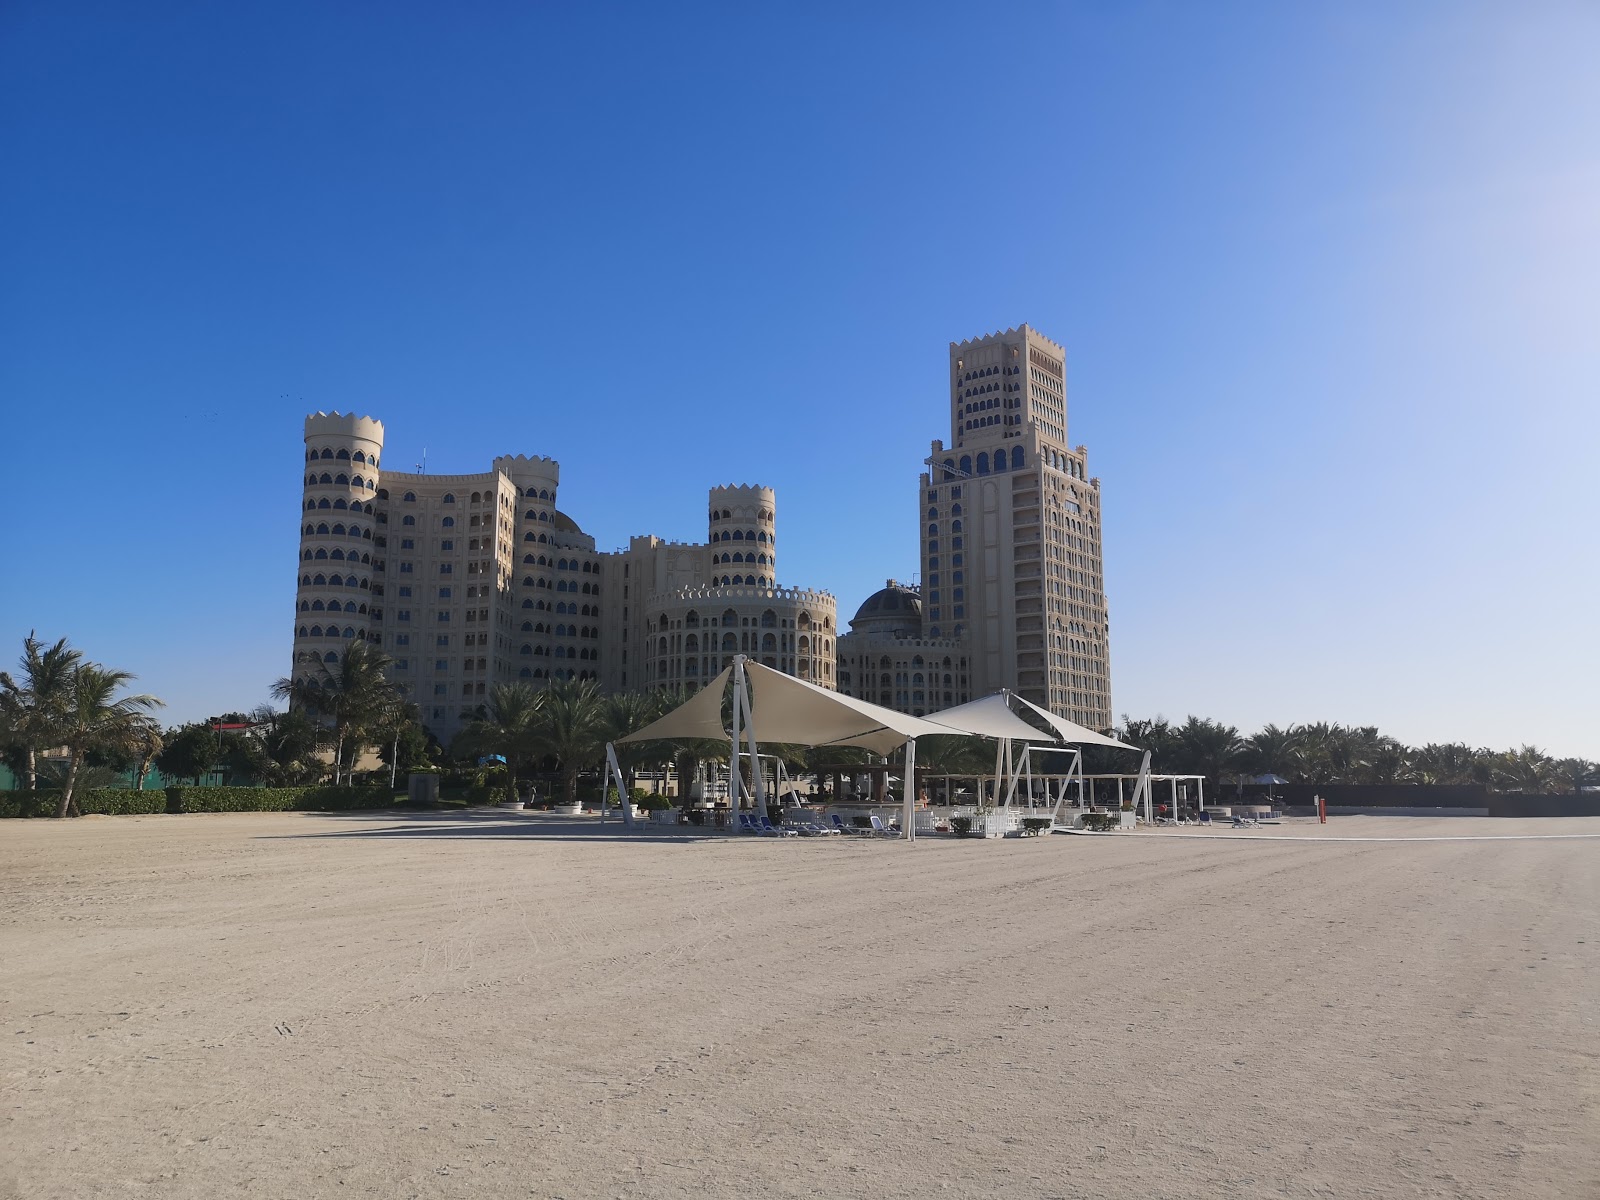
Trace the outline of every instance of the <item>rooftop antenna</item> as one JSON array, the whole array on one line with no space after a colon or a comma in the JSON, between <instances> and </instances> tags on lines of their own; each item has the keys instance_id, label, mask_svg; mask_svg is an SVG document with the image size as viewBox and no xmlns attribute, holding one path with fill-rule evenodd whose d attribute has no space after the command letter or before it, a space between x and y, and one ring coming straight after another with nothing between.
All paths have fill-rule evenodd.
<instances>
[{"instance_id":1,"label":"rooftop antenna","mask_svg":"<svg viewBox=\"0 0 1600 1200\"><path fill-rule=\"evenodd\" d=\"M417 464L417 473L421 474L425 473L426 461L426 456L427 452L424 446L421 462Z\"/></svg>"}]
</instances>

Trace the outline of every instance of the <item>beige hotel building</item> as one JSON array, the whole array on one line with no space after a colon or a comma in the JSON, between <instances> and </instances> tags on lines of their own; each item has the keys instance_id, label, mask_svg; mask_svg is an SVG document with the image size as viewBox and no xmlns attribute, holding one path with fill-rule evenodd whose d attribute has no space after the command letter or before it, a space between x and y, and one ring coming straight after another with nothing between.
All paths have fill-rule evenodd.
<instances>
[{"instance_id":1,"label":"beige hotel building","mask_svg":"<svg viewBox=\"0 0 1600 1200\"><path fill-rule=\"evenodd\" d=\"M918 714L1006 689L1092 729L1110 728L1109 619L1102 579L1100 480L1089 477L1086 448L1068 446L1064 349L1028 325L949 345L950 442L934 441L917 493L922 565L920 589L892 582L864 604L839 644L841 691Z\"/></svg>"},{"instance_id":2,"label":"beige hotel building","mask_svg":"<svg viewBox=\"0 0 1600 1200\"><path fill-rule=\"evenodd\" d=\"M769 488L729 485L710 489L706 542L690 544L635 536L627 549L605 554L557 504L559 465L551 459L518 455L495 458L489 471L462 476L383 471L383 425L370 417L319 412L305 418L305 461L293 669L304 674L312 657L331 664L353 639L377 644L395 661L391 676L434 734L446 742L472 715L496 681L593 678L607 690L699 687L738 653L825 687L834 688L836 601L825 591L778 586L776 500Z\"/></svg>"},{"instance_id":3,"label":"beige hotel building","mask_svg":"<svg viewBox=\"0 0 1600 1200\"><path fill-rule=\"evenodd\" d=\"M704 543L635 536L626 548L604 553L557 504L560 466L548 457L501 456L482 474L440 475L383 470L383 425L372 417L320 412L307 417L292 670L305 674L314 658L331 664L353 639L376 643L394 662L392 676L434 734L447 743L500 681L593 678L605 689L695 689L739 654L825 687L920 715L1006 688L1092 729L1111 725L1107 616L1101 562L1099 481L1088 476L1085 449L1068 447L1063 349L1027 325L950 346L950 444L935 440L918 491L922 585L890 583L863 604L842 638L831 593L778 585L776 497L769 487L727 484L710 489Z\"/></svg>"}]
</instances>

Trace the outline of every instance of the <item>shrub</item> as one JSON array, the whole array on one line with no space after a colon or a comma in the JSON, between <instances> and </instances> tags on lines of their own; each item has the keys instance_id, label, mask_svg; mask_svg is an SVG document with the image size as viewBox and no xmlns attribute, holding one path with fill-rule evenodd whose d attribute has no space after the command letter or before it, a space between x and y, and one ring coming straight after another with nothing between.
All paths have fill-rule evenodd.
<instances>
[{"instance_id":1,"label":"shrub","mask_svg":"<svg viewBox=\"0 0 1600 1200\"><path fill-rule=\"evenodd\" d=\"M347 811L390 807L394 802L394 794L388 787L312 786L300 788L198 787L175 787L167 789L168 811L182 813L209 812L293 811Z\"/></svg>"},{"instance_id":2,"label":"shrub","mask_svg":"<svg viewBox=\"0 0 1600 1200\"><path fill-rule=\"evenodd\" d=\"M675 807L669 798L662 795L645 793L640 789L632 789L635 801L642 810L649 812L663 811Z\"/></svg>"},{"instance_id":3,"label":"shrub","mask_svg":"<svg viewBox=\"0 0 1600 1200\"><path fill-rule=\"evenodd\" d=\"M87 814L121 815L166 813L169 801L162 790L149 790L94 788L75 793L75 800L81 812Z\"/></svg>"},{"instance_id":4,"label":"shrub","mask_svg":"<svg viewBox=\"0 0 1600 1200\"><path fill-rule=\"evenodd\" d=\"M970 816L953 816L950 820L951 829L958 837L965 837L970 834L973 822Z\"/></svg>"},{"instance_id":5,"label":"shrub","mask_svg":"<svg viewBox=\"0 0 1600 1200\"><path fill-rule=\"evenodd\" d=\"M59 800L55 794L46 792L12 791L0 794L0 818L53 817Z\"/></svg>"},{"instance_id":6,"label":"shrub","mask_svg":"<svg viewBox=\"0 0 1600 1200\"><path fill-rule=\"evenodd\" d=\"M140 790L124 788L87 788L74 791L74 801L82 814L109 815L155 814L167 812L168 799L162 790ZM19 791L0 793L0 818L31 817L54 817L60 798L59 790L33 792Z\"/></svg>"}]
</instances>

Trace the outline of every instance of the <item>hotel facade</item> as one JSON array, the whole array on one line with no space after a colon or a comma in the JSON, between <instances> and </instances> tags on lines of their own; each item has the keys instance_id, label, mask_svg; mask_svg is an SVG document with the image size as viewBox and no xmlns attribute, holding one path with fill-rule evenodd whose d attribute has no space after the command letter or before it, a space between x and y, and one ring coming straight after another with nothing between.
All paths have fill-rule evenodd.
<instances>
[{"instance_id":1,"label":"hotel facade","mask_svg":"<svg viewBox=\"0 0 1600 1200\"><path fill-rule=\"evenodd\" d=\"M825 590L779 586L776 494L768 487L727 484L709 490L705 542L676 542L645 534L608 553L558 506L560 465L548 457L500 456L482 473L447 475L387 471L382 465L384 426L372 417L320 412L307 417L292 670L302 676L358 639L378 646L393 660L390 676L433 734L446 742L473 716L495 682L594 679L605 689L696 689L738 654L819 685L904 711L925 714L1005 688L1093 729L1110 727L1109 628L1101 568L1100 480L1089 477L1084 447L1067 447L1064 350L1026 325L949 346L951 441L935 440L916 495L922 584L889 583L859 608L847 635L839 637L836 600Z\"/></svg>"},{"instance_id":2,"label":"hotel facade","mask_svg":"<svg viewBox=\"0 0 1600 1200\"><path fill-rule=\"evenodd\" d=\"M738 653L822 686L834 687L836 600L825 591L778 586L776 500L771 488L730 485L710 489L706 542L675 543L652 536L634 537L625 550L606 553L557 504L560 470L554 459L519 455L494 458L489 471L461 476L384 471L382 423L370 417L319 412L305 419L305 470L295 616L293 671L300 676L315 670L312 660L333 664L344 647L357 639L379 646L393 660L390 676L433 734L447 742L486 700L494 682L594 679L607 691L635 688L696 688Z\"/></svg>"},{"instance_id":3,"label":"hotel facade","mask_svg":"<svg viewBox=\"0 0 1600 1200\"><path fill-rule=\"evenodd\" d=\"M840 690L917 714L1005 689L1097 731L1112 726L1108 612L1103 581L1100 480L1089 475L1086 448L1068 446L1064 348L1027 325L949 345L949 442L933 440L916 496L921 548L921 588L892 582L863 605L840 644Z\"/></svg>"}]
</instances>

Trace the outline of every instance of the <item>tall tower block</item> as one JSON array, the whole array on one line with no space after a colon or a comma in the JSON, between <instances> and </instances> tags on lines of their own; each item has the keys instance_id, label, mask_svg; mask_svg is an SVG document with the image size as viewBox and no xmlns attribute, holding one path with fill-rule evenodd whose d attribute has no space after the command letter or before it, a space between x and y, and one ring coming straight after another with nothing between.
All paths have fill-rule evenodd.
<instances>
[{"instance_id":1,"label":"tall tower block","mask_svg":"<svg viewBox=\"0 0 1600 1200\"><path fill-rule=\"evenodd\" d=\"M305 456L299 572L296 601L293 674L303 674L311 657L331 663L355 640L366 640L374 622L373 554L374 550L374 502L378 493L384 429L382 423L370 417L320 412L307 417L304 424Z\"/></svg>"},{"instance_id":2,"label":"tall tower block","mask_svg":"<svg viewBox=\"0 0 1600 1200\"><path fill-rule=\"evenodd\" d=\"M720 585L745 584L766 587L776 587L775 526L775 493L773 489L756 485L724 485L710 489L709 540L711 559L712 583Z\"/></svg>"},{"instance_id":3,"label":"tall tower block","mask_svg":"<svg viewBox=\"0 0 1600 1200\"><path fill-rule=\"evenodd\" d=\"M927 636L964 638L970 648L973 695L1004 688L1093 729L1112 725L1109 659L1109 622L1102 567L1100 481L1089 474L1086 448L1069 444L1064 348L1027 324L949 345L950 445L935 441L918 498L922 519L923 613Z\"/></svg>"}]
</instances>

